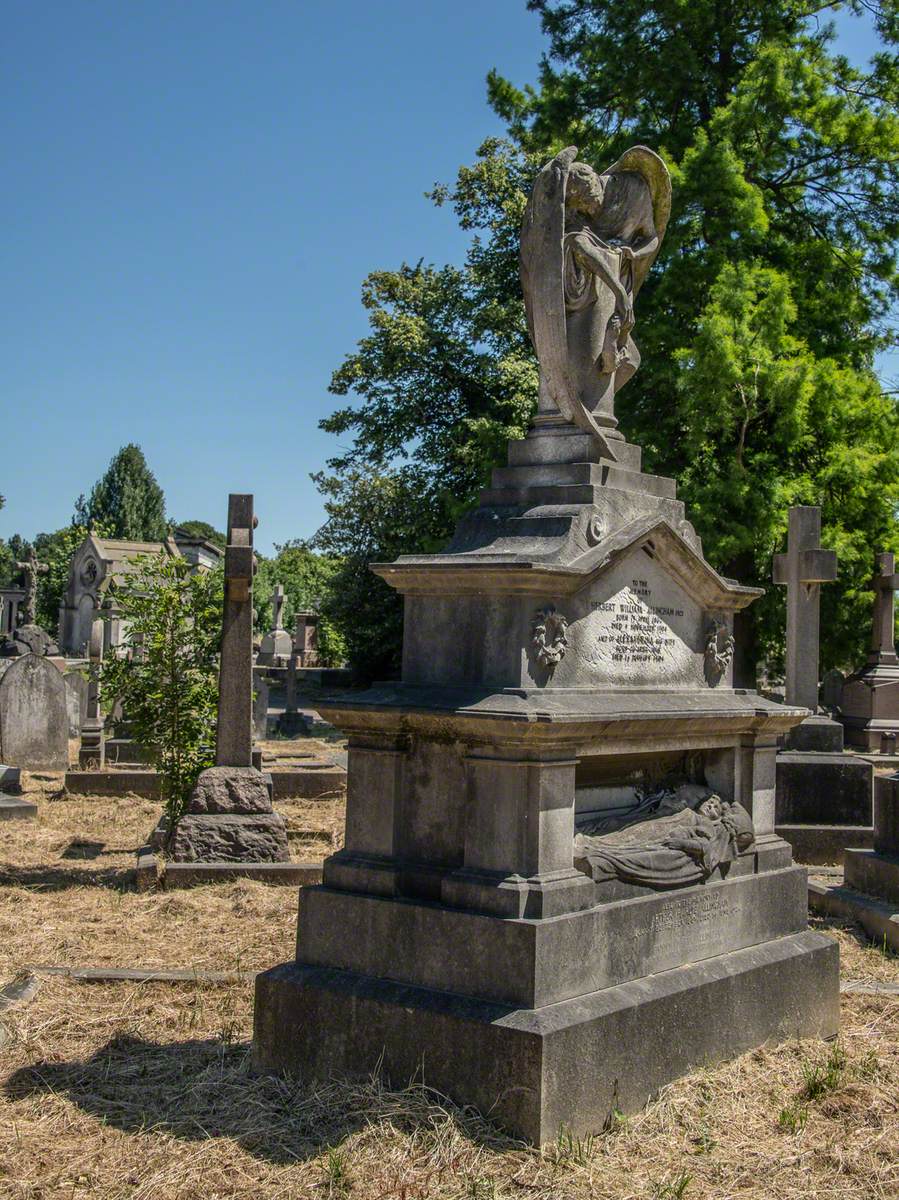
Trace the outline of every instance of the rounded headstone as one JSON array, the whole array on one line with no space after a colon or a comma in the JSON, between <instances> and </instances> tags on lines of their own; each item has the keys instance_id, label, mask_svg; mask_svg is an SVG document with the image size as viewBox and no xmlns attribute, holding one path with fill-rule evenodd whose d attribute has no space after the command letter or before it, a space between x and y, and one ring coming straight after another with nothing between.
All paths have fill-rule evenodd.
<instances>
[{"instance_id":1,"label":"rounded headstone","mask_svg":"<svg viewBox=\"0 0 899 1200\"><path fill-rule=\"evenodd\" d=\"M68 754L68 721L65 683L61 672L44 657L30 653L21 656L12 663L0 679L0 759L7 764L27 769L66 769Z\"/></svg>"}]
</instances>

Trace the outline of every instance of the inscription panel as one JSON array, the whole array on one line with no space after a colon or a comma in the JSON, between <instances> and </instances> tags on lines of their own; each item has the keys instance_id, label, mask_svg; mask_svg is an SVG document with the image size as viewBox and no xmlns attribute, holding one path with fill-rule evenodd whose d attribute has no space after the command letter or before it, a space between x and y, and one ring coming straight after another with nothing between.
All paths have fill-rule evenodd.
<instances>
[{"instance_id":1,"label":"inscription panel","mask_svg":"<svg viewBox=\"0 0 899 1200\"><path fill-rule=\"evenodd\" d=\"M634 578L613 600L592 602L591 608L595 612L609 615L610 623L597 634L598 643L609 648L612 662L625 664L662 663L675 649L679 641L664 618L670 617L684 618L684 609L669 605L654 605L652 591L646 579Z\"/></svg>"},{"instance_id":2,"label":"inscription panel","mask_svg":"<svg viewBox=\"0 0 899 1200\"><path fill-rule=\"evenodd\" d=\"M706 686L702 671L704 644L702 638L704 615L700 607L645 553L639 550L596 581L582 598L583 614L575 630L569 629L569 642L576 636L576 654L594 682L604 681L622 686Z\"/></svg>"}]
</instances>

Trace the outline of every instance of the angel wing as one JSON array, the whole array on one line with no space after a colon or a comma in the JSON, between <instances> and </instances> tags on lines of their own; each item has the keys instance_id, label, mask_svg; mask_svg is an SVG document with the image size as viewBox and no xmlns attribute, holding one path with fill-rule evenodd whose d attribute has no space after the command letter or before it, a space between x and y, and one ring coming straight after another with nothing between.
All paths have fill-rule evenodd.
<instances>
[{"instance_id":1,"label":"angel wing","mask_svg":"<svg viewBox=\"0 0 899 1200\"><path fill-rule=\"evenodd\" d=\"M604 455L616 462L617 458L604 432L578 398L570 376L563 279L564 198L569 170L577 155L577 147L568 147L542 168L534 184L523 219L520 243L520 270L529 331L539 363L541 391L567 420L598 438Z\"/></svg>"}]
</instances>

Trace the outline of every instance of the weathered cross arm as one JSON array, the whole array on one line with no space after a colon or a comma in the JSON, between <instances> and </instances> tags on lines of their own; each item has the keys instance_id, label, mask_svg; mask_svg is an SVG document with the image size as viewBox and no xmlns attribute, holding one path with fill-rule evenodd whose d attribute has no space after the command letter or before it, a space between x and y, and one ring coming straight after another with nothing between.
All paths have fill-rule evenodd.
<instances>
[{"instance_id":1,"label":"weathered cross arm","mask_svg":"<svg viewBox=\"0 0 899 1200\"><path fill-rule=\"evenodd\" d=\"M796 582L808 584L834 582L838 575L837 555L835 551L826 549L807 549L796 552L794 557L790 552L774 555L773 577L775 584L788 585L793 581L793 568L795 562Z\"/></svg>"}]
</instances>

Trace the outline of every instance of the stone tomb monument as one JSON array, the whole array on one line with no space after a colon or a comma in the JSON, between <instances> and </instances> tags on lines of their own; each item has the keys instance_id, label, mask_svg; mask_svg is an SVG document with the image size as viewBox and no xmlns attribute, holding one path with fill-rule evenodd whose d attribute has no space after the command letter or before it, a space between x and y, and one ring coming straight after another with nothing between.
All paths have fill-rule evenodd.
<instances>
[{"instance_id":1,"label":"stone tomb monument","mask_svg":"<svg viewBox=\"0 0 899 1200\"><path fill-rule=\"evenodd\" d=\"M295 631L293 643L293 652L296 657L298 666L305 668L313 668L319 666L318 643L318 628L319 614L311 609L295 613Z\"/></svg>"},{"instance_id":2,"label":"stone tomb monument","mask_svg":"<svg viewBox=\"0 0 899 1200\"><path fill-rule=\"evenodd\" d=\"M867 752L896 753L899 730L899 664L895 644L895 592L899 586L899 575L895 570L895 557L891 552L877 555L877 570L873 582L875 601L871 648L866 665L845 680L841 699L842 721L848 743Z\"/></svg>"},{"instance_id":3,"label":"stone tomb monument","mask_svg":"<svg viewBox=\"0 0 899 1200\"><path fill-rule=\"evenodd\" d=\"M845 846L858 843L859 837L870 836L873 789L873 765L856 755L844 753L842 724L818 710L819 682L820 585L837 578L837 560L835 552L821 548L821 508L814 506L790 507L787 552L774 557L774 581L787 587L786 669L785 703L809 708L812 714L790 731L777 761L776 829L793 847L799 861L814 863L838 861Z\"/></svg>"},{"instance_id":4,"label":"stone tomb monument","mask_svg":"<svg viewBox=\"0 0 899 1200\"><path fill-rule=\"evenodd\" d=\"M284 587L278 583L272 591L273 628L262 638L256 664L268 666L285 666L293 651L293 644L289 632L284 628L282 616L285 598Z\"/></svg>"},{"instance_id":5,"label":"stone tomb monument","mask_svg":"<svg viewBox=\"0 0 899 1200\"><path fill-rule=\"evenodd\" d=\"M64 770L67 764L68 748L68 719L65 683L61 671L43 655L25 652L12 662L0 678L0 761L12 766L32 770Z\"/></svg>"},{"instance_id":6,"label":"stone tomb monument","mask_svg":"<svg viewBox=\"0 0 899 1200\"><path fill-rule=\"evenodd\" d=\"M540 362L540 408L526 440L510 443L508 458L444 552L373 567L406 598L402 681L318 707L349 739L346 846L324 862L324 884L300 892L296 959L257 976L254 1055L257 1068L296 1071L306 1080L382 1070L397 1084L416 1076L537 1144L555 1137L563 1124L577 1134L601 1129L613 1110L636 1111L662 1085L691 1068L779 1038L835 1034L838 1020L838 952L834 942L807 930L806 875L773 829L776 741L808 713L732 687L732 617L761 593L723 578L708 564L671 481L642 473L640 448L625 442L615 426L613 394L638 368L632 304L664 233L670 199L668 172L655 153L637 146L600 176L567 149L539 173L522 230L522 272L531 332Z\"/></svg>"},{"instance_id":7,"label":"stone tomb monument","mask_svg":"<svg viewBox=\"0 0 899 1200\"><path fill-rule=\"evenodd\" d=\"M168 851L174 862L204 863L231 862L287 862L289 856L285 819L272 810L270 778L253 765L253 729L252 648L254 551L253 544L253 495L231 495L229 499L227 548L225 554L225 588L215 766L201 773L186 813L178 823Z\"/></svg>"}]
</instances>

